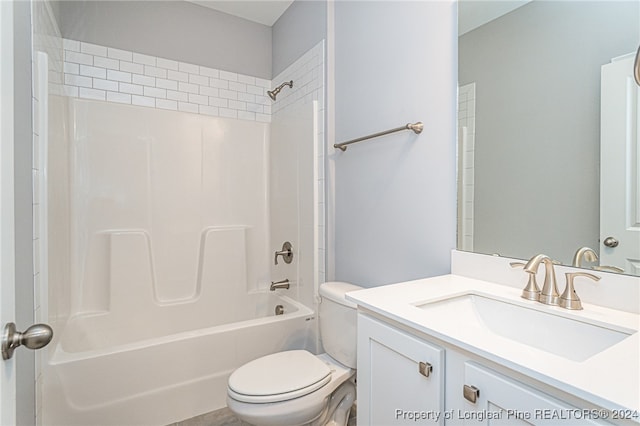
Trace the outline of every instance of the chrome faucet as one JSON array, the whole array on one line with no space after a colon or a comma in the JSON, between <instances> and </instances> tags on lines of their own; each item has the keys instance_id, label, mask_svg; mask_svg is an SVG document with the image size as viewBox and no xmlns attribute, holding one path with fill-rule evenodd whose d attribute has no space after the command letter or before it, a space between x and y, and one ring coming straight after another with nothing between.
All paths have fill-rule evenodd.
<instances>
[{"instance_id":1,"label":"chrome faucet","mask_svg":"<svg viewBox=\"0 0 640 426\"><path fill-rule=\"evenodd\" d=\"M539 302L550 305L557 305L559 296L557 287L553 260L546 255L540 254L531 258L524 267L524 271L532 274L536 274L540 263L544 263L545 267L545 277L543 287L538 299Z\"/></svg>"},{"instance_id":2,"label":"chrome faucet","mask_svg":"<svg viewBox=\"0 0 640 426\"><path fill-rule=\"evenodd\" d=\"M290 284L288 279L286 279L281 281L275 282L271 282L270 289L270 291L274 291L277 289L288 289L290 288Z\"/></svg>"},{"instance_id":3,"label":"chrome faucet","mask_svg":"<svg viewBox=\"0 0 640 426\"><path fill-rule=\"evenodd\" d=\"M574 255L572 265L575 267L582 267L581 263L583 259L588 262L594 262L598 260L598 256L592 248L586 247L580 247Z\"/></svg>"}]
</instances>

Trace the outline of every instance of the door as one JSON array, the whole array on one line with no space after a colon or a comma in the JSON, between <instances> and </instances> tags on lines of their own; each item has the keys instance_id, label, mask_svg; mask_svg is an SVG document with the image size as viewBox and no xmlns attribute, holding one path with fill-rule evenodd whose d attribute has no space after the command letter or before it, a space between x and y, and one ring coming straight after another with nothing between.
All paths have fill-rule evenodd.
<instances>
[{"instance_id":1,"label":"door","mask_svg":"<svg viewBox=\"0 0 640 426\"><path fill-rule=\"evenodd\" d=\"M0 3L0 60L0 324L3 328L6 323L14 321L15 317L15 294L14 277L15 273L14 232L14 196L13 191L14 177L13 163L14 127L13 104L13 2L4 1ZM0 361L0 424L7 425L16 424L16 373L15 358L4 362Z\"/></svg>"},{"instance_id":2,"label":"door","mask_svg":"<svg viewBox=\"0 0 640 426\"><path fill-rule=\"evenodd\" d=\"M640 157L638 128L637 128L639 109L638 86L633 79L633 56L631 55L602 66L601 81L601 177L600 214L600 265L622 268L628 274L640 275Z\"/></svg>"}]
</instances>

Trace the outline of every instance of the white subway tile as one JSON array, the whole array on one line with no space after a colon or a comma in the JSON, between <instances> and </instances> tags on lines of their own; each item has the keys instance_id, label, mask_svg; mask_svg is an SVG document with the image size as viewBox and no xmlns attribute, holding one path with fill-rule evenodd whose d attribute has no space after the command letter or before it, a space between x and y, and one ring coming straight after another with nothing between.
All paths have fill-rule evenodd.
<instances>
[{"instance_id":1,"label":"white subway tile","mask_svg":"<svg viewBox=\"0 0 640 426\"><path fill-rule=\"evenodd\" d=\"M252 103L247 103L247 111L252 112L264 113L263 112L263 106L261 105L256 104Z\"/></svg>"},{"instance_id":2,"label":"white subway tile","mask_svg":"<svg viewBox=\"0 0 640 426\"><path fill-rule=\"evenodd\" d=\"M158 88L153 88L145 86L144 89L144 95L147 96L157 98L166 98L166 89Z\"/></svg>"},{"instance_id":3,"label":"white subway tile","mask_svg":"<svg viewBox=\"0 0 640 426\"><path fill-rule=\"evenodd\" d=\"M178 110L181 111L194 113L198 113L199 111L198 105L196 104L189 103L185 102L178 102Z\"/></svg>"},{"instance_id":4,"label":"white subway tile","mask_svg":"<svg viewBox=\"0 0 640 426\"><path fill-rule=\"evenodd\" d=\"M216 107L207 106L203 105L199 105L199 113L211 116L218 116L219 114L219 109Z\"/></svg>"},{"instance_id":5,"label":"white subway tile","mask_svg":"<svg viewBox=\"0 0 640 426\"><path fill-rule=\"evenodd\" d=\"M266 114L271 114L272 110L272 107L270 106L265 105L261 107L263 108L263 110L262 112ZM255 111L258 112L260 111ZM323 128L322 126L321 128Z\"/></svg>"},{"instance_id":6,"label":"white subway tile","mask_svg":"<svg viewBox=\"0 0 640 426\"><path fill-rule=\"evenodd\" d=\"M100 56L106 57L107 55L107 49L106 47L88 43L82 42L80 44L80 51L83 53Z\"/></svg>"},{"instance_id":7,"label":"white subway tile","mask_svg":"<svg viewBox=\"0 0 640 426\"><path fill-rule=\"evenodd\" d=\"M75 40L63 39L63 49L78 52L80 52L80 42Z\"/></svg>"},{"instance_id":8,"label":"white subway tile","mask_svg":"<svg viewBox=\"0 0 640 426\"><path fill-rule=\"evenodd\" d=\"M189 99L188 99L190 103L195 103L201 105L208 105L208 97L206 96L194 94L190 94L188 95Z\"/></svg>"},{"instance_id":9,"label":"white subway tile","mask_svg":"<svg viewBox=\"0 0 640 426\"><path fill-rule=\"evenodd\" d=\"M265 93L265 89L261 87L252 85L247 85L247 93L255 95L264 95Z\"/></svg>"},{"instance_id":10,"label":"white subway tile","mask_svg":"<svg viewBox=\"0 0 640 426\"><path fill-rule=\"evenodd\" d=\"M255 121L255 113L253 112L242 111L238 111L238 119L241 119Z\"/></svg>"},{"instance_id":11,"label":"white subway tile","mask_svg":"<svg viewBox=\"0 0 640 426\"><path fill-rule=\"evenodd\" d=\"M174 100L160 99L156 99L156 108L158 108L170 110L174 110L174 111L178 109L177 102Z\"/></svg>"},{"instance_id":12,"label":"white subway tile","mask_svg":"<svg viewBox=\"0 0 640 426\"><path fill-rule=\"evenodd\" d=\"M132 80L131 73L118 71L114 70L107 70L107 79L112 80L128 83L131 83Z\"/></svg>"},{"instance_id":13,"label":"white subway tile","mask_svg":"<svg viewBox=\"0 0 640 426\"><path fill-rule=\"evenodd\" d=\"M238 99L239 101L250 102L254 103L255 101L256 96L252 94L244 93L238 93Z\"/></svg>"},{"instance_id":14,"label":"white subway tile","mask_svg":"<svg viewBox=\"0 0 640 426\"><path fill-rule=\"evenodd\" d=\"M119 91L125 93L127 93L135 95L143 95L143 86L121 82L119 84Z\"/></svg>"},{"instance_id":15,"label":"white subway tile","mask_svg":"<svg viewBox=\"0 0 640 426\"><path fill-rule=\"evenodd\" d=\"M158 68L154 66L150 66L146 65L144 67L144 74L150 76L166 79L167 77L167 71L166 69Z\"/></svg>"},{"instance_id":16,"label":"white subway tile","mask_svg":"<svg viewBox=\"0 0 640 426\"><path fill-rule=\"evenodd\" d=\"M133 56L132 60L133 62L145 65L156 66L156 57L137 53L133 51Z\"/></svg>"},{"instance_id":17,"label":"white subway tile","mask_svg":"<svg viewBox=\"0 0 640 426\"><path fill-rule=\"evenodd\" d=\"M167 99L186 102L187 100L188 102L188 94L184 92L180 92L171 90L167 90Z\"/></svg>"},{"instance_id":18,"label":"white subway tile","mask_svg":"<svg viewBox=\"0 0 640 426\"><path fill-rule=\"evenodd\" d=\"M230 82L229 85L229 90L231 90L239 92L245 92L246 94L247 89L247 85L242 83L232 82Z\"/></svg>"},{"instance_id":19,"label":"white subway tile","mask_svg":"<svg viewBox=\"0 0 640 426\"><path fill-rule=\"evenodd\" d=\"M238 74L238 82L246 84L255 85L256 81L256 78L254 77L249 76L240 74Z\"/></svg>"},{"instance_id":20,"label":"white subway tile","mask_svg":"<svg viewBox=\"0 0 640 426\"><path fill-rule=\"evenodd\" d=\"M269 115L264 114L256 113L256 121L260 122L269 123L271 122L271 116Z\"/></svg>"},{"instance_id":21,"label":"white subway tile","mask_svg":"<svg viewBox=\"0 0 640 426\"><path fill-rule=\"evenodd\" d=\"M99 100L103 100L103 102L106 98L106 93L104 90L100 90L89 88L81 87L79 90L79 97L81 98Z\"/></svg>"},{"instance_id":22,"label":"white subway tile","mask_svg":"<svg viewBox=\"0 0 640 426\"><path fill-rule=\"evenodd\" d=\"M199 74L199 66L197 65L180 62L179 63L179 71L187 73L195 74Z\"/></svg>"},{"instance_id":23,"label":"white subway tile","mask_svg":"<svg viewBox=\"0 0 640 426\"><path fill-rule=\"evenodd\" d=\"M79 67L80 71L80 75L85 76L98 78L105 79L106 77L106 71L105 69L87 65L80 65Z\"/></svg>"},{"instance_id":24,"label":"white subway tile","mask_svg":"<svg viewBox=\"0 0 640 426\"><path fill-rule=\"evenodd\" d=\"M155 87L156 85L156 81L155 77L144 76L144 75L133 74L132 77L132 83L146 86Z\"/></svg>"},{"instance_id":25,"label":"white subway tile","mask_svg":"<svg viewBox=\"0 0 640 426\"><path fill-rule=\"evenodd\" d=\"M237 118L237 111L235 110L224 108L219 108L219 115L222 117L233 118Z\"/></svg>"},{"instance_id":26,"label":"white subway tile","mask_svg":"<svg viewBox=\"0 0 640 426\"><path fill-rule=\"evenodd\" d=\"M120 68L119 68L121 71L133 73L138 74L143 74L144 72L144 65L127 61L120 61Z\"/></svg>"},{"instance_id":27,"label":"white subway tile","mask_svg":"<svg viewBox=\"0 0 640 426\"><path fill-rule=\"evenodd\" d=\"M224 89L228 89L229 87L229 82L225 80L221 80L216 78L210 78L209 86Z\"/></svg>"},{"instance_id":28,"label":"white subway tile","mask_svg":"<svg viewBox=\"0 0 640 426\"><path fill-rule=\"evenodd\" d=\"M65 51L65 56L64 60L67 62L82 64L89 65L93 65L93 56L87 54L71 51Z\"/></svg>"},{"instance_id":29,"label":"white subway tile","mask_svg":"<svg viewBox=\"0 0 640 426\"><path fill-rule=\"evenodd\" d=\"M200 86L199 88L200 92L198 92L202 95L210 96L214 97L218 97L219 93L219 89L206 86Z\"/></svg>"},{"instance_id":30,"label":"white subway tile","mask_svg":"<svg viewBox=\"0 0 640 426\"><path fill-rule=\"evenodd\" d=\"M169 70L167 74L167 78L173 80L179 81L182 82L188 82L189 80L188 74L183 72Z\"/></svg>"},{"instance_id":31,"label":"white subway tile","mask_svg":"<svg viewBox=\"0 0 640 426\"><path fill-rule=\"evenodd\" d=\"M131 100L133 105L152 107L155 107L155 100L154 98L146 97L142 96L132 95L132 100Z\"/></svg>"},{"instance_id":32,"label":"white subway tile","mask_svg":"<svg viewBox=\"0 0 640 426\"><path fill-rule=\"evenodd\" d=\"M209 105L212 106L228 108L228 101L227 99L223 99L216 97L209 97Z\"/></svg>"},{"instance_id":33,"label":"white subway tile","mask_svg":"<svg viewBox=\"0 0 640 426\"><path fill-rule=\"evenodd\" d=\"M79 64L64 62L64 73L67 74L74 74L78 75L79 73Z\"/></svg>"},{"instance_id":34,"label":"white subway tile","mask_svg":"<svg viewBox=\"0 0 640 426\"><path fill-rule=\"evenodd\" d=\"M112 92L107 92L107 101L109 101L118 103L131 104L131 94Z\"/></svg>"},{"instance_id":35,"label":"white subway tile","mask_svg":"<svg viewBox=\"0 0 640 426\"><path fill-rule=\"evenodd\" d=\"M156 61L156 66L162 68L169 70L178 71L179 69L178 62L176 61L171 60L162 58L157 58Z\"/></svg>"},{"instance_id":36,"label":"white subway tile","mask_svg":"<svg viewBox=\"0 0 640 426\"><path fill-rule=\"evenodd\" d=\"M221 89L219 91L219 97L221 98L237 100L237 93L238 92Z\"/></svg>"},{"instance_id":37,"label":"white subway tile","mask_svg":"<svg viewBox=\"0 0 640 426\"><path fill-rule=\"evenodd\" d=\"M271 99L266 96L256 96L256 102L257 104L266 105L271 105L272 101Z\"/></svg>"},{"instance_id":38,"label":"white subway tile","mask_svg":"<svg viewBox=\"0 0 640 426\"><path fill-rule=\"evenodd\" d=\"M117 92L118 90L118 82L103 79L93 78L93 88L103 90L113 91Z\"/></svg>"},{"instance_id":39,"label":"white subway tile","mask_svg":"<svg viewBox=\"0 0 640 426\"><path fill-rule=\"evenodd\" d=\"M79 88L76 86L64 85L63 88L63 92L64 96L71 97L78 97L79 93Z\"/></svg>"},{"instance_id":40,"label":"white subway tile","mask_svg":"<svg viewBox=\"0 0 640 426\"><path fill-rule=\"evenodd\" d=\"M238 77L238 75L239 74L220 70L220 79L231 81L237 81Z\"/></svg>"},{"instance_id":41,"label":"white subway tile","mask_svg":"<svg viewBox=\"0 0 640 426\"><path fill-rule=\"evenodd\" d=\"M246 105L248 105L244 102L237 101L233 100L229 100L229 108L239 110L246 110Z\"/></svg>"},{"instance_id":42,"label":"white subway tile","mask_svg":"<svg viewBox=\"0 0 640 426\"><path fill-rule=\"evenodd\" d=\"M92 88L92 80L90 77L73 75L68 73L65 77L65 85L76 86L81 87Z\"/></svg>"},{"instance_id":43,"label":"white subway tile","mask_svg":"<svg viewBox=\"0 0 640 426\"><path fill-rule=\"evenodd\" d=\"M133 53L129 51L122 50L113 48L107 48L107 56L110 58L114 59L127 61L131 62L133 59Z\"/></svg>"},{"instance_id":44,"label":"white subway tile","mask_svg":"<svg viewBox=\"0 0 640 426\"><path fill-rule=\"evenodd\" d=\"M178 90L184 92L192 93L196 94L200 91L198 85L188 83L180 82L178 85Z\"/></svg>"},{"instance_id":45,"label":"white subway tile","mask_svg":"<svg viewBox=\"0 0 640 426\"><path fill-rule=\"evenodd\" d=\"M191 74L189 74L189 83L207 86L209 85L209 77Z\"/></svg>"},{"instance_id":46,"label":"white subway tile","mask_svg":"<svg viewBox=\"0 0 640 426\"><path fill-rule=\"evenodd\" d=\"M107 58L99 56L95 56L94 59L94 66L109 69L118 70L119 68L119 61L114 59Z\"/></svg>"},{"instance_id":47,"label":"white subway tile","mask_svg":"<svg viewBox=\"0 0 640 426\"><path fill-rule=\"evenodd\" d=\"M162 88L164 89L177 90L178 88L178 84L176 81L159 78L157 79L156 80L156 87Z\"/></svg>"},{"instance_id":48,"label":"white subway tile","mask_svg":"<svg viewBox=\"0 0 640 426\"><path fill-rule=\"evenodd\" d=\"M200 75L209 77L218 78L219 78L219 70L206 67L200 66Z\"/></svg>"}]
</instances>

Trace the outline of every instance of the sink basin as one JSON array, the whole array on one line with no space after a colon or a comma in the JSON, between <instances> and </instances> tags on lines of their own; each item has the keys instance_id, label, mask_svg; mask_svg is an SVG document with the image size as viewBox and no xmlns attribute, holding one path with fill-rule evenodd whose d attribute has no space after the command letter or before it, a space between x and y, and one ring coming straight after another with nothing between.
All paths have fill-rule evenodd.
<instances>
[{"instance_id":1,"label":"sink basin","mask_svg":"<svg viewBox=\"0 0 640 426\"><path fill-rule=\"evenodd\" d=\"M463 327L469 331L477 330L478 334L489 333L550 353L578 362L583 361L618 343L637 331L633 330L606 327L555 314L552 309L542 305L540 310L521 305L476 294L467 294L417 305L417 307L435 315L458 327Z\"/></svg>"}]
</instances>

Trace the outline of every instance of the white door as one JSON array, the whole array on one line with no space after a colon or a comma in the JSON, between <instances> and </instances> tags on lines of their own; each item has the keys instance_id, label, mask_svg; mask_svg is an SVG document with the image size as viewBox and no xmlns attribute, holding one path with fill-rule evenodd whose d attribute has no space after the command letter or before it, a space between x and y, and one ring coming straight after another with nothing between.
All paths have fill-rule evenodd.
<instances>
[{"instance_id":1,"label":"white door","mask_svg":"<svg viewBox=\"0 0 640 426\"><path fill-rule=\"evenodd\" d=\"M0 1L0 67L0 323L1 327L15 319L15 294L14 277L15 273L14 232L14 196L13 191L14 185L13 154L14 138L13 125L14 121L13 106L13 2L5 1ZM10 425L16 423L16 377L15 358L3 362L0 357L0 425Z\"/></svg>"},{"instance_id":2,"label":"white door","mask_svg":"<svg viewBox=\"0 0 640 426\"><path fill-rule=\"evenodd\" d=\"M600 216L600 265L621 267L629 274L640 275L640 154L639 135L637 126L639 110L638 86L633 79L633 55L610 62L602 67L601 81L601 175Z\"/></svg>"}]
</instances>

